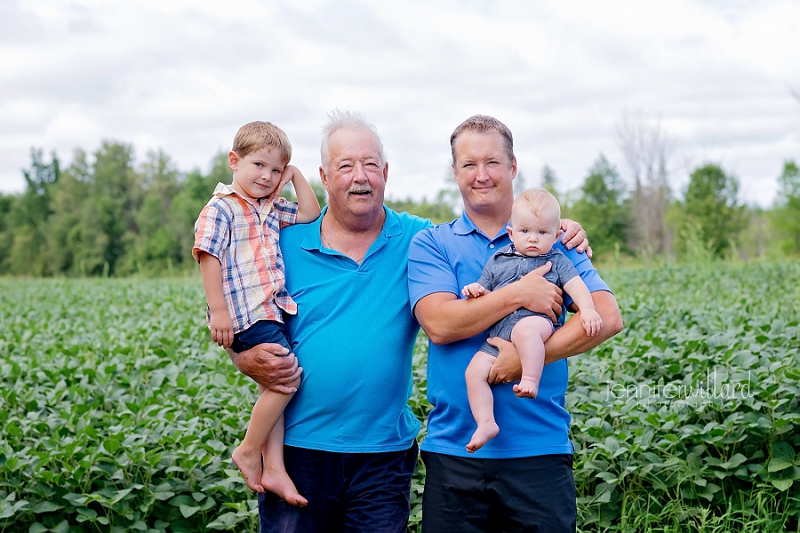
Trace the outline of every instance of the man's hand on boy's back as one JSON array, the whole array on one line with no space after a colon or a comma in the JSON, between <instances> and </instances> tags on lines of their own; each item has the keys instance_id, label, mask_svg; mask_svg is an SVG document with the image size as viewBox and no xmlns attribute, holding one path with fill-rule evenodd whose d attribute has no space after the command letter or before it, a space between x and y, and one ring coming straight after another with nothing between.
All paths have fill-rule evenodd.
<instances>
[{"instance_id":1,"label":"man's hand on boy's back","mask_svg":"<svg viewBox=\"0 0 800 533\"><path fill-rule=\"evenodd\" d=\"M240 371L261 385L275 392L286 394L294 393L297 389L287 385L300 377L302 370L295 355L279 344L264 343L241 353L237 353L227 350L234 364Z\"/></svg>"}]
</instances>

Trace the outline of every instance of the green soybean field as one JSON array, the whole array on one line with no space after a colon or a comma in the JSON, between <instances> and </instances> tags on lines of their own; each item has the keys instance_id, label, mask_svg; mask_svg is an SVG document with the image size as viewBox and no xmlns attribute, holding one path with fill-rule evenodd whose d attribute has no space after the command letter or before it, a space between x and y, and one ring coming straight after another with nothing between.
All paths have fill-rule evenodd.
<instances>
[{"instance_id":1,"label":"green soybean field","mask_svg":"<svg viewBox=\"0 0 800 533\"><path fill-rule=\"evenodd\" d=\"M257 531L257 504L229 457L243 435L256 392L254 384L236 371L226 354L212 342L205 324L203 291L199 279L0 279L0 532L154 532ZM571 358L567 408L571 412L579 531L725 532L730 531L800 531L800 262L744 264L721 263L609 270L601 273L617 295L626 329L590 353ZM415 386L411 406L423 422L430 407L425 398L426 344L422 333L415 356ZM410 531L418 531L425 469L419 463L413 484Z\"/></svg>"}]
</instances>

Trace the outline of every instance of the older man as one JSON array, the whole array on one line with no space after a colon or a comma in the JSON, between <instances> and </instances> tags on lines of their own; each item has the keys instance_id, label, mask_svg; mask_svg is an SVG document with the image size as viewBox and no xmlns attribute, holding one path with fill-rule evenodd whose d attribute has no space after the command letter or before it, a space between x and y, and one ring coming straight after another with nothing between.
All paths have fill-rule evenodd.
<instances>
[{"instance_id":1,"label":"older man","mask_svg":"<svg viewBox=\"0 0 800 533\"><path fill-rule=\"evenodd\" d=\"M566 252L591 291L594 304L604 323L599 336L587 337L579 320L571 319L546 342L546 362L537 399L517 398L508 382L520 379L518 361L505 362L503 352L494 365L490 381L499 382L494 391L495 415L501 431L497 437L472 455L464 448L475 428L469 408L464 374L470 360L485 339L488 327L521 306L553 316L552 304L560 308L560 290L535 271L516 282L479 298L460 298L460 288L479 279L485 260L511 241L506 231L514 199L513 184L517 169L511 133L499 120L477 114L461 124L451 136L453 173L464 203L463 217L419 233L409 250L409 287L415 315L431 339L428 358L428 396L434 407L428 418L427 437L422 446L427 475L423 501L423 531L433 533L508 532L562 532L576 530L576 507L568 413L564 408L568 376L565 358L585 351L618 332L623 325L615 299L584 253Z\"/></svg>"},{"instance_id":2,"label":"older man","mask_svg":"<svg viewBox=\"0 0 800 533\"><path fill-rule=\"evenodd\" d=\"M285 462L288 473L309 505L303 509L291 506L273 494L260 495L261 532L404 532L407 526L411 477L417 460L416 436L420 426L407 404L411 391L412 352L419 326L409 312L406 261L409 244L416 233L432 224L426 220L392 211L382 204L389 169L376 129L357 114L335 112L323 132L320 177L330 200L317 222L283 229L280 242L287 269L286 287L298 305L298 314L287 319L293 348L303 367L303 379L299 391L285 411ZM284 383L298 372L294 357L279 359L259 348L234 356L238 367L266 386Z\"/></svg>"}]
</instances>

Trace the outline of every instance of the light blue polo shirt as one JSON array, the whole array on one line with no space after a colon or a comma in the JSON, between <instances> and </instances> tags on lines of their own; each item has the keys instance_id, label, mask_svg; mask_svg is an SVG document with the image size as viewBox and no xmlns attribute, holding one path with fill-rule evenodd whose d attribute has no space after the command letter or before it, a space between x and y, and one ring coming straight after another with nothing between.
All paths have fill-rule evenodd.
<instances>
[{"instance_id":1,"label":"light blue polo shirt","mask_svg":"<svg viewBox=\"0 0 800 533\"><path fill-rule=\"evenodd\" d=\"M287 319L293 349L303 369L302 384L285 411L287 445L324 451L368 453L406 450L421 427L407 404L412 392L412 354L419 327L410 310L407 282L407 252L412 238L421 230L431 226L430 221L403 213L397 213L385 207L386 219L381 232L360 264L334 250L323 247L320 238L320 224L327 211L327 206L315 222L284 228L281 233L281 249L286 266L286 288L298 304L298 314Z\"/></svg>"},{"instance_id":2,"label":"light blue polo shirt","mask_svg":"<svg viewBox=\"0 0 800 533\"><path fill-rule=\"evenodd\" d=\"M553 454L570 454L574 451L569 438L570 415L564 408L568 379L567 360L561 360L544 366L537 399L518 398L514 395L511 384L493 385L495 418L500 428L499 435L473 454L468 453L465 447L477 426L469 408L464 373L470 361L487 336L486 330L475 337L440 346L429 343L428 364L428 399L434 407L428 418L427 435L422 445L422 450L454 456L484 458L514 458ZM497 251L511 242L505 228L492 239L480 232L466 214L452 222L443 224L419 233L412 243L409 252L409 289L412 307L422 298L436 292L454 293L461 299L461 288L479 279L486 261ZM609 290L586 255L566 250L560 242L555 245L572 261L590 291ZM572 303L565 294L565 305Z\"/></svg>"}]
</instances>

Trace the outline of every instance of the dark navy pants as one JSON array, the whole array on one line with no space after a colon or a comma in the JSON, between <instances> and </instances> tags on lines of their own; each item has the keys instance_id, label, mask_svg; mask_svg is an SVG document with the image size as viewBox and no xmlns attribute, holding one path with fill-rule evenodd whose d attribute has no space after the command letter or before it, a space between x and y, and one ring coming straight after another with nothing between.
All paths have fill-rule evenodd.
<instances>
[{"instance_id":1,"label":"dark navy pants","mask_svg":"<svg viewBox=\"0 0 800 533\"><path fill-rule=\"evenodd\" d=\"M426 466L426 480L423 496L422 533L573 533L576 529L576 493L572 471L573 457L568 454L548 455L514 459L485 459L458 457L426 452L422 452L422 459Z\"/></svg>"},{"instance_id":2,"label":"dark navy pants","mask_svg":"<svg viewBox=\"0 0 800 533\"><path fill-rule=\"evenodd\" d=\"M377 453L336 453L285 446L284 458L287 471L298 490L309 501L306 508L293 507L271 493L258 495L261 533L286 533L291 532L314 533L405 533L409 516L411 479L417 462L418 449L416 442L406 451Z\"/></svg>"}]
</instances>

